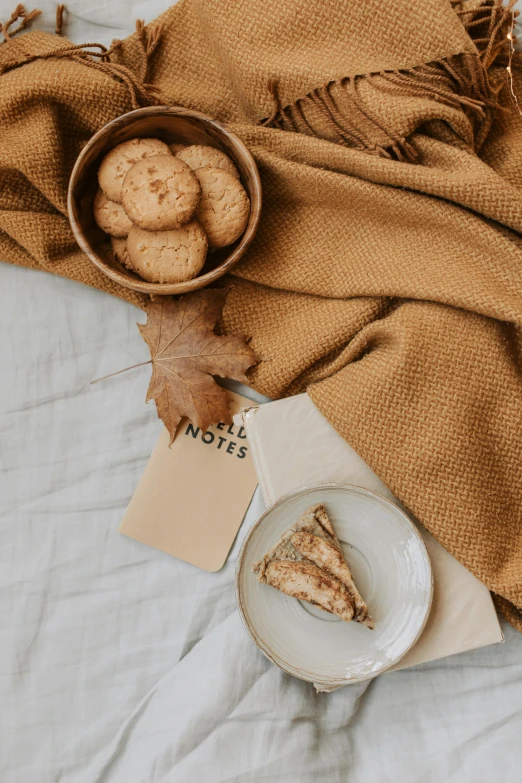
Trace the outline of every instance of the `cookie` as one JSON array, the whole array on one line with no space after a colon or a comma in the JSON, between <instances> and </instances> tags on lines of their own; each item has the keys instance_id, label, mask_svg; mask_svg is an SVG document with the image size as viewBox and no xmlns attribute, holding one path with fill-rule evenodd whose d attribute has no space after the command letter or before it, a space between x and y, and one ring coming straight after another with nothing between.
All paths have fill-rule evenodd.
<instances>
[{"instance_id":1,"label":"cookie","mask_svg":"<svg viewBox=\"0 0 522 783\"><path fill-rule=\"evenodd\" d=\"M124 178L131 166L144 158L157 155L170 155L168 145L158 139L150 138L135 138L122 143L111 150L104 158L98 172L98 181L101 188L111 200L121 204L121 191Z\"/></svg>"},{"instance_id":2,"label":"cookie","mask_svg":"<svg viewBox=\"0 0 522 783\"><path fill-rule=\"evenodd\" d=\"M194 220L177 229L154 232L147 231L136 226L131 229L127 242L127 249L130 262L134 270L146 281L158 283L177 283L192 279L200 272L205 262L207 247L207 239L201 226Z\"/></svg>"},{"instance_id":3,"label":"cookie","mask_svg":"<svg viewBox=\"0 0 522 783\"><path fill-rule=\"evenodd\" d=\"M209 146L199 145L192 145L174 154L190 166L194 170L209 166L227 171L239 180L239 174L233 162L226 154L219 150Z\"/></svg>"},{"instance_id":4,"label":"cookie","mask_svg":"<svg viewBox=\"0 0 522 783\"><path fill-rule=\"evenodd\" d=\"M176 155L183 150L187 148L187 145L182 143L173 143L169 145L169 149L170 149L173 155Z\"/></svg>"},{"instance_id":5,"label":"cookie","mask_svg":"<svg viewBox=\"0 0 522 783\"><path fill-rule=\"evenodd\" d=\"M127 250L127 238L121 238L111 237L111 245L113 253L117 261L118 261L125 267L129 269L134 271L129 258Z\"/></svg>"},{"instance_id":6,"label":"cookie","mask_svg":"<svg viewBox=\"0 0 522 783\"><path fill-rule=\"evenodd\" d=\"M209 247L217 248L226 246L237 240L245 230L248 222L250 211L250 203L247 193L239 181L228 172L221 169L205 167L196 171L202 190L201 200L196 211L195 217L207 234Z\"/></svg>"},{"instance_id":7,"label":"cookie","mask_svg":"<svg viewBox=\"0 0 522 783\"><path fill-rule=\"evenodd\" d=\"M197 177L187 164L170 154L145 159L133 165L126 174L122 190L122 201L125 211L134 224L149 231L169 230L178 228L192 218L200 199L201 190Z\"/></svg>"},{"instance_id":8,"label":"cookie","mask_svg":"<svg viewBox=\"0 0 522 783\"><path fill-rule=\"evenodd\" d=\"M123 209L122 205L110 200L102 190L98 188L93 204L93 212L94 218L98 226L104 231L114 237L126 237L132 227L132 223Z\"/></svg>"}]
</instances>

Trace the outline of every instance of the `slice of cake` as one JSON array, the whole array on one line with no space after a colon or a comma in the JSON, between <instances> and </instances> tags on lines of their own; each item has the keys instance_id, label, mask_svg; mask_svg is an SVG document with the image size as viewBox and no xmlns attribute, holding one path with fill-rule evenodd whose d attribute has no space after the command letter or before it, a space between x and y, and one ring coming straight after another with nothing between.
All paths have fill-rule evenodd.
<instances>
[{"instance_id":1,"label":"slice of cake","mask_svg":"<svg viewBox=\"0 0 522 783\"><path fill-rule=\"evenodd\" d=\"M292 527L284 533L271 551L260 561L253 565L253 570L257 573L259 581L270 585L293 597L312 603L348 622L353 619L373 630L374 624L367 607L354 582L337 537L324 506L319 503L307 509Z\"/></svg>"}]
</instances>

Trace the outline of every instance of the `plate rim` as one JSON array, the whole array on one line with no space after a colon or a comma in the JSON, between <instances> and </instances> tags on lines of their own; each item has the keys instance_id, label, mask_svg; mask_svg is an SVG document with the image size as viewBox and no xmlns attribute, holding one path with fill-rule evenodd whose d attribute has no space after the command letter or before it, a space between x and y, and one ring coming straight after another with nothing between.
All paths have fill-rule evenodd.
<instances>
[{"instance_id":1,"label":"plate rim","mask_svg":"<svg viewBox=\"0 0 522 783\"><path fill-rule=\"evenodd\" d=\"M301 680L330 688L334 688L371 680L387 671L397 664L416 644L423 632L430 616L433 602L434 586L433 569L427 548L420 532L404 510L387 498L378 493L355 484L340 482L325 482L304 486L286 493L273 502L264 510L251 527L241 545L235 569L235 594L239 615L244 626L257 647L272 663L287 673ZM276 660L262 640L257 638L247 619L244 608L244 601L240 587L240 581L245 565L245 554L249 543L256 530L264 523L267 516L279 505L293 497L297 497L308 492L327 489L340 490L346 490L367 496L386 506L401 517L417 538L429 569L430 582L428 599L423 620L414 638L407 648L400 655L384 666L376 673L368 675L357 675L346 678L329 678L322 680L315 677L306 676L305 672L296 669L286 662Z\"/></svg>"}]
</instances>

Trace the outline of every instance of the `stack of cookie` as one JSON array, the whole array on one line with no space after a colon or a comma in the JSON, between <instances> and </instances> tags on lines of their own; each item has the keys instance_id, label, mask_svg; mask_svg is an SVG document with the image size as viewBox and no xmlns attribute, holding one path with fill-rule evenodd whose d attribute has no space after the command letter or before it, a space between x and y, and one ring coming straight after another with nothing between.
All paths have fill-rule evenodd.
<instances>
[{"instance_id":1,"label":"stack of cookie","mask_svg":"<svg viewBox=\"0 0 522 783\"><path fill-rule=\"evenodd\" d=\"M196 277L203 267L208 249L219 248L232 244L241 236L247 226L250 210L249 198L239 179L239 173L231 160L221 150L202 145L167 144L155 138L137 138L126 141L112 149L103 160L98 172L99 189L95 197L93 208L95 221L101 229L110 235L113 253L118 261L148 282L161 283L179 283Z\"/></svg>"}]
</instances>

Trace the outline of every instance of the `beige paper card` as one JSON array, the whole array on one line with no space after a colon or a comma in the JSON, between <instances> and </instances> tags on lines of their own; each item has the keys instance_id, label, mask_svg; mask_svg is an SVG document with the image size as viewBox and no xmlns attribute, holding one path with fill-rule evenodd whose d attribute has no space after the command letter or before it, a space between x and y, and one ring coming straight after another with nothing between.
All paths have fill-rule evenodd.
<instances>
[{"instance_id":1,"label":"beige paper card","mask_svg":"<svg viewBox=\"0 0 522 783\"><path fill-rule=\"evenodd\" d=\"M235 417L236 422L241 421L245 426L264 499L268 505L287 493L308 485L333 482L355 484L382 495L402 508L400 503L372 470L326 420L306 393L252 408ZM417 643L394 668L400 669L503 641L503 636L489 590L444 549L425 529L419 526L430 557L434 578L434 595L432 609L426 627Z\"/></svg>"},{"instance_id":2,"label":"beige paper card","mask_svg":"<svg viewBox=\"0 0 522 783\"><path fill-rule=\"evenodd\" d=\"M205 435L187 420L183 420L170 450L168 431L164 429L153 452L119 528L120 533L211 572L217 571L223 566L258 483L244 429L239 425L216 424L210 427ZM231 410L233 414L252 404L249 399L228 391L232 399Z\"/></svg>"}]
</instances>

